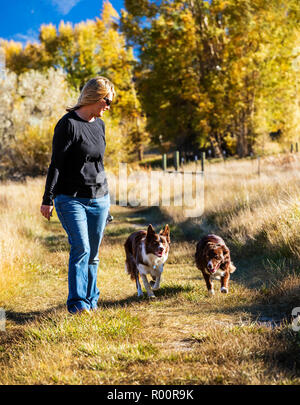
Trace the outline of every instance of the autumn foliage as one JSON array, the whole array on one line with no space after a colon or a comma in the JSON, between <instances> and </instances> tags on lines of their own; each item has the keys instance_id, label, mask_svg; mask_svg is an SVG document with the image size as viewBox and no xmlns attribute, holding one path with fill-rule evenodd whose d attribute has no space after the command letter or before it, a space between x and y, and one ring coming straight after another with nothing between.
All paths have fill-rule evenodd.
<instances>
[{"instance_id":1,"label":"autumn foliage","mask_svg":"<svg viewBox=\"0 0 300 405\"><path fill-rule=\"evenodd\" d=\"M108 125L107 164L114 166L120 161L141 159L145 148L150 145L158 147L160 151L211 149L215 157L225 152L231 155L246 156L250 154L278 152L288 147L290 142L299 140L299 109L300 35L299 31L300 7L298 0L163 0L159 2L148 0L125 0L125 7L120 16L108 1L104 2L101 16L75 25L62 21L58 27L50 24L40 26L39 42L22 44L0 38L0 44L5 54L7 73L0 85L1 114L0 133L0 153L15 168L44 172L49 159L53 126L70 100L76 99L83 84L90 78L99 74L107 77L115 84L117 96L109 114L105 119ZM270 138L269 133L279 134L275 141Z\"/></svg>"},{"instance_id":2,"label":"autumn foliage","mask_svg":"<svg viewBox=\"0 0 300 405\"><path fill-rule=\"evenodd\" d=\"M0 85L0 99L3 118L0 129L1 147L0 152L5 162L10 163L10 167L24 172L41 173L45 172L50 158L52 137L54 125L65 112L65 108L76 101L80 90L87 80L97 75L107 76L115 85L117 97L111 108L110 114L103 119L107 122L107 149L106 154L107 164L114 166L119 161L124 161L136 156L138 151L142 154L144 145L148 143L148 135L144 130L145 125L140 106L132 80L134 60L132 48L126 48L124 35L118 32L116 23L118 15L110 3L105 2L101 17L74 25L62 21L58 28L51 24L40 26L39 43L27 43L23 48L21 44L10 41L0 40L5 53L7 73ZM26 91L22 90L25 85Z\"/></svg>"}]
</instances>

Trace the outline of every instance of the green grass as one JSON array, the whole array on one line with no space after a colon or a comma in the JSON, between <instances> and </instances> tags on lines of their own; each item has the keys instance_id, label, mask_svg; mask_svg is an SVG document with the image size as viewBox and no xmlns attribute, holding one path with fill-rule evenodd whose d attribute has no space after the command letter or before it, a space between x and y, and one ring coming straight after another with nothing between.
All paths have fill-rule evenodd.
<instances>
[{"instance_id":1,"label":"green grass","mask_svg":"<svg viewBox=\"0 0 300 405\"><path fill-rule=\"evenodd\" d=\"M210 211L201 219L173 219L172 213L158 208L138 208L112 207L113 222L107 226L100 252L98 283L100 291L99 309L94 313L71 316L66 310L68 254L69 250L67 238L55 215L49 222L38 216L38 207L24 209L29 215L21 219L19 211L14 218L15 208L4 201L1 221L7 215L8 220L4 224L11 224L18 232L10 233L11 267L4 263L2 272L10 282L1 291L0 304L6 311L6 331L0 333L0 384L110 384L172 384L176 385L197 384L300 384L300 335L291 329L291 309L299 305L300 280L298 255L289 250L287 255L276 253L276 243L280 245L280 238L271 244L268 234L269 221L265 225L265 233L259 237L258 229L251 227L244 243L241 237L242 224L238 221L233 228L231 221L242 217L247 207L238 206L238 199L228 201L226 220L221 215L221 210ZM169 258L163 273L161 287L156 293L156 299L138 298L135 285L124 271L125 252L123 246L128 234L137 229L144 229L152 222L158 231L168 221L171 231L171 246ZM215 281L216 296L209 298L203 278L193 261L197 240L208 230L214 229L228 240L237 271L231 276L229 295L221 294L219 281ZM23 201L15 184L4 193L18 196L18 201ZM281 323L273 327L262 319L280 319ZM31 184L36 193L42 193L41 183ZM13 256L14 246L19 248ZM281 232L278 220L277 233ZM26 185L21 191L26 195ZM8 242L3 237L1 244Z\"/></svg>"}]
</instances>

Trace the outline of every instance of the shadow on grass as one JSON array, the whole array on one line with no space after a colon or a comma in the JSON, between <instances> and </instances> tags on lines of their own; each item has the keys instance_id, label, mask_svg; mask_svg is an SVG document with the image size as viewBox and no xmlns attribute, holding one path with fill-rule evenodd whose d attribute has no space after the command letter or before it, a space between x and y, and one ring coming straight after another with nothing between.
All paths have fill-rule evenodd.
<instances>
[{"instance_id":1,"label":"shadow on grass","mask_svg":"<svg viewBox=\"0 0 300 405\"><path fill-rule=\"evenodd\" d=\"M44 227L48 232L52 232L48 236L44 237L40 237L38 238L40 241L46 248L51 253L59 251L69 251L70 249L67 235L64 230L59 220L55 218L51 218L51 221L43 221Z\"/></svg>"},{"instance_id":2,"label":"shadow on grass","mask_svg":"<svg viewBox=\"0 0 300 405\"><path fill-rule=\"evenodd\" d=\"M171 216L167 215L159 206L153 206L149 207L142 207L134 208L126 207L127 209L123 212L117 212L114 216L114 220L117 225L118 222L131 224L137 228L140 225L139 229L145 229L151 223L157 232L164 228L164 224L169 224L171 236L171 240L176 241L186 241L199 240L205 233L199 224L189 219L179 223L175 223Z\"/></svg>"},{"instance_id":3,"label":"shadow on grass","mask_svg":"<svg viewBox=\"0 0 300 405\"><path fill-rule=\"evenodd\" d=\"M267 323L272 321L276 322L278 326L283 323L290 322L291 318L291 314L286 311L282 311L281 305L267 305L259 301L249 304L245 304L237 305L229 307L225 307L210 309L210 313L217 314L231 315L238 314L244 314L246 321L246 325L250 320L250 322Z\"/></svg>"},{"instance_id":4,"label":"shadow on grass","mask_svg":"<svg viewBox=\"0 0 300 405\"><path fill-rule=\"evenodd\" d=\"M159 206L152 206L148 207L126 207L126 211L122 212L119 212L114 215L116 221L120 221L126 223L131 222L139 224L146 226L151 223L154 227L158 226L158 227L163 225L169 221L170 223L171 218L162 212Z\"/></svg>"},{"instance_id":5,"label":"shadow on grass","mask_svg":"<svg viewBox=\"0 0 300 405\"><path fill-rule=\"evenodd\" d=\"M23 312L8 310L5 311L6 319L13 322L17 325L24 325L31 322L53 315L58 311L67 310L66 304L60 304L56 306L49 308L45 310L28 312ZM127 307L133 304L141 304L147 302L151 303L154 299L149 299L145 292L143 297L139 298L136 294L130 296L123 299L113 301L111 300L99 300L98 305L99 309L104 308L110 308ZM178 294L184 291L190 291L192 288L188 286L172 285L170 286L166 286L155 292L156 297L157 299L162 298L162 299L170 297Z\"/></svg>"},{"instance_id":6,"label":"shadow on grass","mask_svg":"<svg viewBox=\"0 0 300 405\"><path fill-rule=\"evenodd\" d=\"M131 233L132 233L137 230L134 226L121 226L123 227L117 226L113 226L110 228L106 228L105 231L104 237L113 238L117 238L123 237L125 242L125 240ZM118 238L118 243L119 243L119 239Z\"/></svg>"},{"instance_id":7,"label":"shadow on grass","mask_svg":"<svg viewBox=\"0 0 300 405\"><path fill-rule=\"evenodd\" d=\"M146 293L144 291L143 297L139 297L135 294L120 300L112 301L100 300L97 306L106 308L111 307L127 307L132 304L149 302L149 303L153 302L157 299L163 299L171 297L176 295L182 292L187 292L192 290L192 287L188 286L174 285L166 286L161 288L155 292L155 298L148 298Z\"/></svg>"},{"instance_id":8,"label":"shadow on grass","mask_svg":"<svg viewBox=\"0 0 300 405\"><path fill-rule=\"evenodd\" d=\"M20 312L16 311L8 310L5 311L6 319L11 321L18 325L24 325L26 324L45 317L50 315L56 312L56 311L60 311L66 308L66 304L60 304L56 306L49 308L45 310L28 312Z\"/></svg>"},{"instance_id":9,"label":"shadow on grass","mask_svg":"<svg viewBox=\"0 0 300 405\"><path fill-rule=\"evenodd\" d=\"M42 243L51 253L59 251L69 251L70 249L67 236L61 234L57 234L55 235L51 235L40 239Z\"/></svg>"}]
</instances>

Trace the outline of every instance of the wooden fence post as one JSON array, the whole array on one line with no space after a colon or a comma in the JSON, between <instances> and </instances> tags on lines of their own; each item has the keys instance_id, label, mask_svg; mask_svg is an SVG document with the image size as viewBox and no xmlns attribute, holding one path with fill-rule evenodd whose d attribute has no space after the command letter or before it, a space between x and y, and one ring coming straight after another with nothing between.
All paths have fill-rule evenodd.
<instances>
[{"instance_id":1,"label":"wooden fence post","mask_svg":"<svg viewBox=\"0 0 300 405\"><path fill-rule=\"evenodd\" d=\"M204 171L204 164L205 156L205 152L201 152L201 169L203 173Z\"/></svg>"},{"instance_id":2,"label":"wooden fence post","mask_svg":"<svg viewBox=\"0 0 300 405\"><path fill-rule=\"evenodd\" d=\"M174 166L176 171L178 171L179 167L179 151L175 151L174 154Z\"/></svg>"},{"instance_id":3,"label":"wooden fence post","mask_svg":"<svg viewBox=\"0 0 300 405\"><path fill-rule=\"evenodd\" d=\"M167 168L167 156L168 155L164 154L162 156L162 169L165 171Z\"/></svg>"}]
</instances>

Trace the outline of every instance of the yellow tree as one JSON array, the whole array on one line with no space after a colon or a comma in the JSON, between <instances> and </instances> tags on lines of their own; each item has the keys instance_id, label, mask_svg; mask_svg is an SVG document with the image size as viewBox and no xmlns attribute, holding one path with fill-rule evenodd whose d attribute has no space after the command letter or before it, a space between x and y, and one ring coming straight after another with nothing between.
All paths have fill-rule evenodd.
<instances>
[{"instance_id":1,"label":"yellow tree","mask_svg":"<svg viewBox=\"0 0 300 405\"><path fill-rule=\"evenodd\" d=\"M127 147L130 153L134 156L136 151L138 154L138 158L142 160L144 148L149 142L149 137L145 129L146 122L142 112L141 105L136 93L133 74L133 69L135 62L132 48L127 49L124 36L117 31L117 20L120 16L107 0L103 6L102 18L96 20L97 31L97 35L101 51L96 56L96 61L100 69L99 73L110 78L116 87L117 96L115 105L112 108L112 113L114 117L119 117L122 135L127 141Z\"/></svg>"},{"instance_id":2,"label":"yellow tree","mask_svg":"<svg viewBox=\"0 0 300 405\"><path fill-rule=\"evenodd\" d=\"M162 150L174 145L183 149L202 144L205 135L209 130L206 114L212 107L199 80L200 73L196 68L196 57L198 46L195 21L187 3L182 1L170 2L164 1L158 6L153 2L146 7L144 1L126 0L127 11L122 14L121 27L127 37L129 44L135 44L139 52L139 62L136 69L138 92L143 108L147 114L147 127L154 142L160 146Z\"/></svg>"},{"instance_id":3,"label":"yellow tree","mask_svg":"<svg viewBox=\"0 0 300 405\"><path fill-rule=\"evenodd\" d=\"M298 0L163 0L159 2L152 0L124 0L127 11L123 13L121 27L127 37L128 43L137 47L139 51L139 62L136 69L138 77L138 93L147 116L147 126L150 130L154 140L159 146L161 137L176 147L189 148L210 144L216 155L220 155L223 148L229 150L229 144L234 145L239 156L244 156L252 152L260 127L256 115L266 105L269 117L275 116L285 123L285 130L288 130L295 103L291 96L295 90L295 75L291 66L291 56L295 41L295 32L299 32L300 6Z\"/></svg>"},{"instance_id":4,"label":"yellow tree","mask_svg":"<svg viewBox=\"0 0 300 405\"><path fill-rule=\"evenodd\" d=\"M85 82L92 77L99 75L107 76L115 85L117 96L116 101L111 109L114 126L123 142L115 142L123 152L123 158L128 154L138 154L142 157L144 145L149 141L144 129L144 122L139 101L136 95L133 79L133 68L135 61L132 49L127 47L125 43L124 35L119 32L117 22L118 14L109 2L105 0L101 17L74 25L62 21L57 29L53 24L41 25L38 44L27 44L24 48L18 43L3 41L3 47L6 54L7 66L10 70L20 74L32 69L46 71L49 67L60 68L66 73L67 79L73 89L79 91Z\"/></svg>"}]
</instances>

